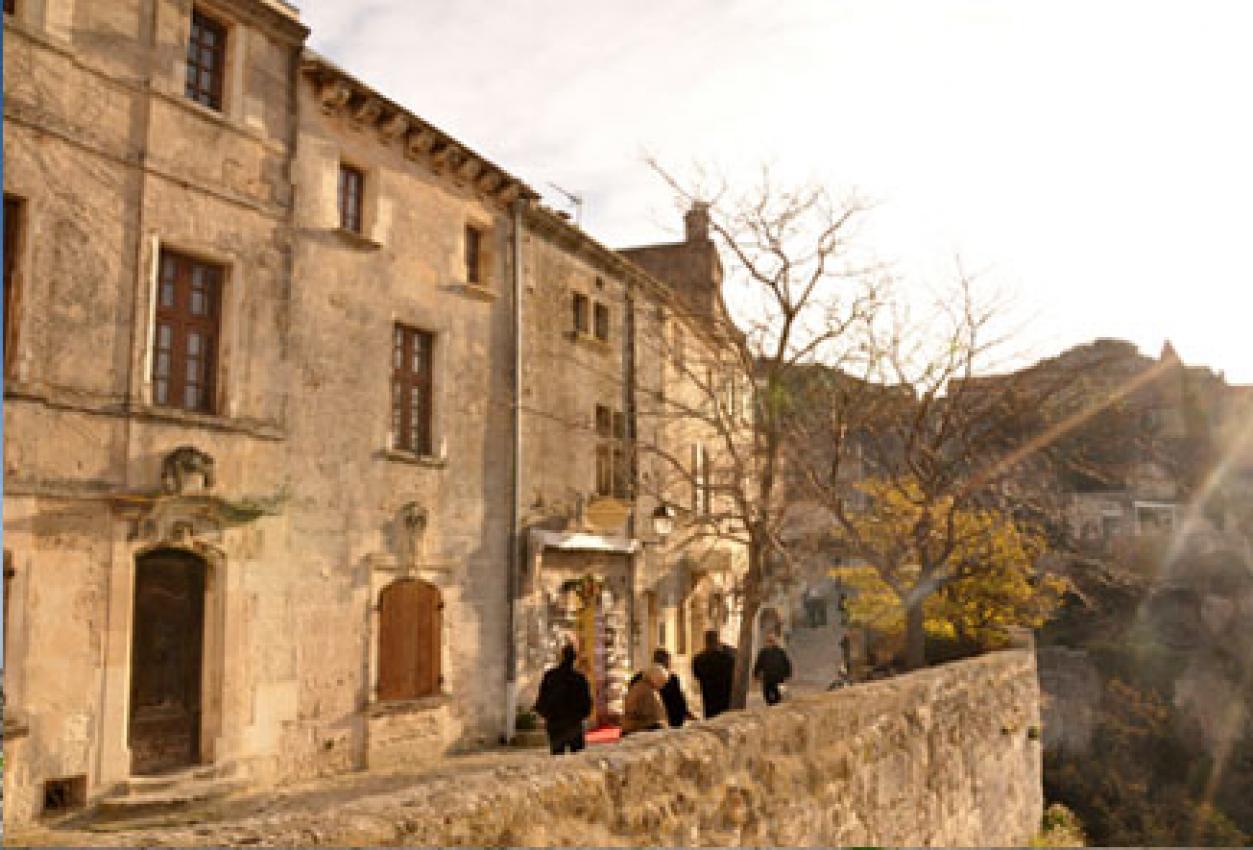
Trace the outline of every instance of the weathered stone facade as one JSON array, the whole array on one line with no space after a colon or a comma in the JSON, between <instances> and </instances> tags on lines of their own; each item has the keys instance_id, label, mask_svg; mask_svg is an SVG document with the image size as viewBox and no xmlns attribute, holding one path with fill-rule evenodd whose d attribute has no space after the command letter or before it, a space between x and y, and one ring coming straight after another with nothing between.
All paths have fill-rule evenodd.
<instances>
[{"instance_id":1,"label":"weathered stone facade","mask_svg":"<svg viewBox=\"0 0 1253 850\"><path fill-rule=\"evenodd\" d=\"M575 636L600 684L601 718L612 719L624 678L658 642L689 654L718 593L729 598L743 554L729 541L686 561L679 532L663 548L646 526L666 488L645 487L631 448L645 421L636 390L684 392L656 347L636 342L685 324L695 357L712 344L664 282L538 205L536 195L517 179L302 47L308 31L280 0L20 0L5 21L5 194L20 210L5 369L6 821L22 823L69 796L93 802L152 766L196 765L259 784L417 758L497 740L527 704L557 641ZM158 400L170 343L158 332L178 264L218 278L197 410ZM194 103L185 92L193 14L221 29L219 104ZM430 358L421 411L396 416L398 339L405 335ZM394 648L384 610L411 590L423 599L420 647ZM418 650L424 685L411 700L379 694L386 670ZM344 223L344 169L360 179L359 221ZM399 445L397 420L425 422L420 445ZM684 453L697 434L662 429L657 439ZM603 450L623 480L604 488L596 465ZM573 294L587 296L587 324L573 327ZM733 604L722 599L716 624L733 633ZM142 702L178 686L183 703ZM190 336L183 352L190 388L195 367ZM522 363L515 436L515 357ZM169 592L186 608L161 607Z\"/></svg>"}]
</instances>

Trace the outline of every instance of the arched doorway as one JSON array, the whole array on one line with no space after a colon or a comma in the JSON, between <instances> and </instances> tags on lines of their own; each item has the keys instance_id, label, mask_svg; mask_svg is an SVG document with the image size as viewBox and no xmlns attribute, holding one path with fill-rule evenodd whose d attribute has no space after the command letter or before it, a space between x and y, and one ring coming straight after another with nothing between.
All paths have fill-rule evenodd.
<instances>
[{"instance_id":1,"label":"arched doorway","mask_svg":"<svg viewBox=\"0 0 1253 850\"><path fill-rule=\"evenodd\" d=\"M206 565L202 559L182 550L161 549L136 558L132 636L130 710L128 733L132 774L156 774L200 763L201 753L201 685L203 669L203 635Z\"/></svg>"}]
</instances>

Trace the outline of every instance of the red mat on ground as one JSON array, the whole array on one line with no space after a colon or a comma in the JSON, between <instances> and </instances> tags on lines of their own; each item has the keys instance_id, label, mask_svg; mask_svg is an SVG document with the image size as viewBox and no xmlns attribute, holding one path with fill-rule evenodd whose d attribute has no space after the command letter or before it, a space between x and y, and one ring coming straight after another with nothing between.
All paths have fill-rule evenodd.
<instances>
[{"instance_id":1,"label":"red mat on ground","mask_svg":"<svg viewBox=\"0 0 1253 850\"><path fill-rule=\"evenodd\" d=\"M602 726L586 733L585 739L588 744L599 744L612 743L618 741L621 735L621 728L617 726Z\"/></svg>"}]
</instances>

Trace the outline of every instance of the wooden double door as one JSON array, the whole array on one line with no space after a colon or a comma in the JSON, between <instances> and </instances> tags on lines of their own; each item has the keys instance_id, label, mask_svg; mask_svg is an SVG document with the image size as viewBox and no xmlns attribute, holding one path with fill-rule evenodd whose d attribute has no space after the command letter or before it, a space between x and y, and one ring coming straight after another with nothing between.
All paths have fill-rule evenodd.
<instances>
[{"instance_id":1,"label":"wooden double door","mask_svg":"<svg viewBox=\"0 0 1253 850\"><path fill-rule=\"evenodd\" d=\"M164 773L200 762L201 736L204 607L206 566L204 561L188 553L171 550L151 553L136 559L132 640L129 736L132 774L140 775Z\"/></svg>"}]
</instances>

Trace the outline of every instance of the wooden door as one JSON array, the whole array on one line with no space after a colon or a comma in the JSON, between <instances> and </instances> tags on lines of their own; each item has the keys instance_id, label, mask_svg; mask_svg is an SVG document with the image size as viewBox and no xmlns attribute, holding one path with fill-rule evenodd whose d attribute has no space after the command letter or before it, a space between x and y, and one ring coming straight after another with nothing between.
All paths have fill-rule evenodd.
<instances>
[{"instance_id":1,"label":"wooden door","mask_svg":"<svg viewBox=\"0 0 1253 850\"><path fill-rule=\"evenodd\" d=\"M129 739L133 774L155 774L196 764L200 757L202 646L205 566L199 558L179 552L160 552L140 558L136 564L133 629Z\"/></svg>"},{"instance_id":2,"label":"wooden door","mask_svg":"<svg viewBox=\"0 0 1253 850\"><path fill-rule=\"evenodd\" d=\"M438 588L428 583L416 580L398 580L383 590L380 597L379 666L377 697L380 701L413 699L439 693L441 684L441 653L442 605Z\"/></svg>"}]
</instances>

